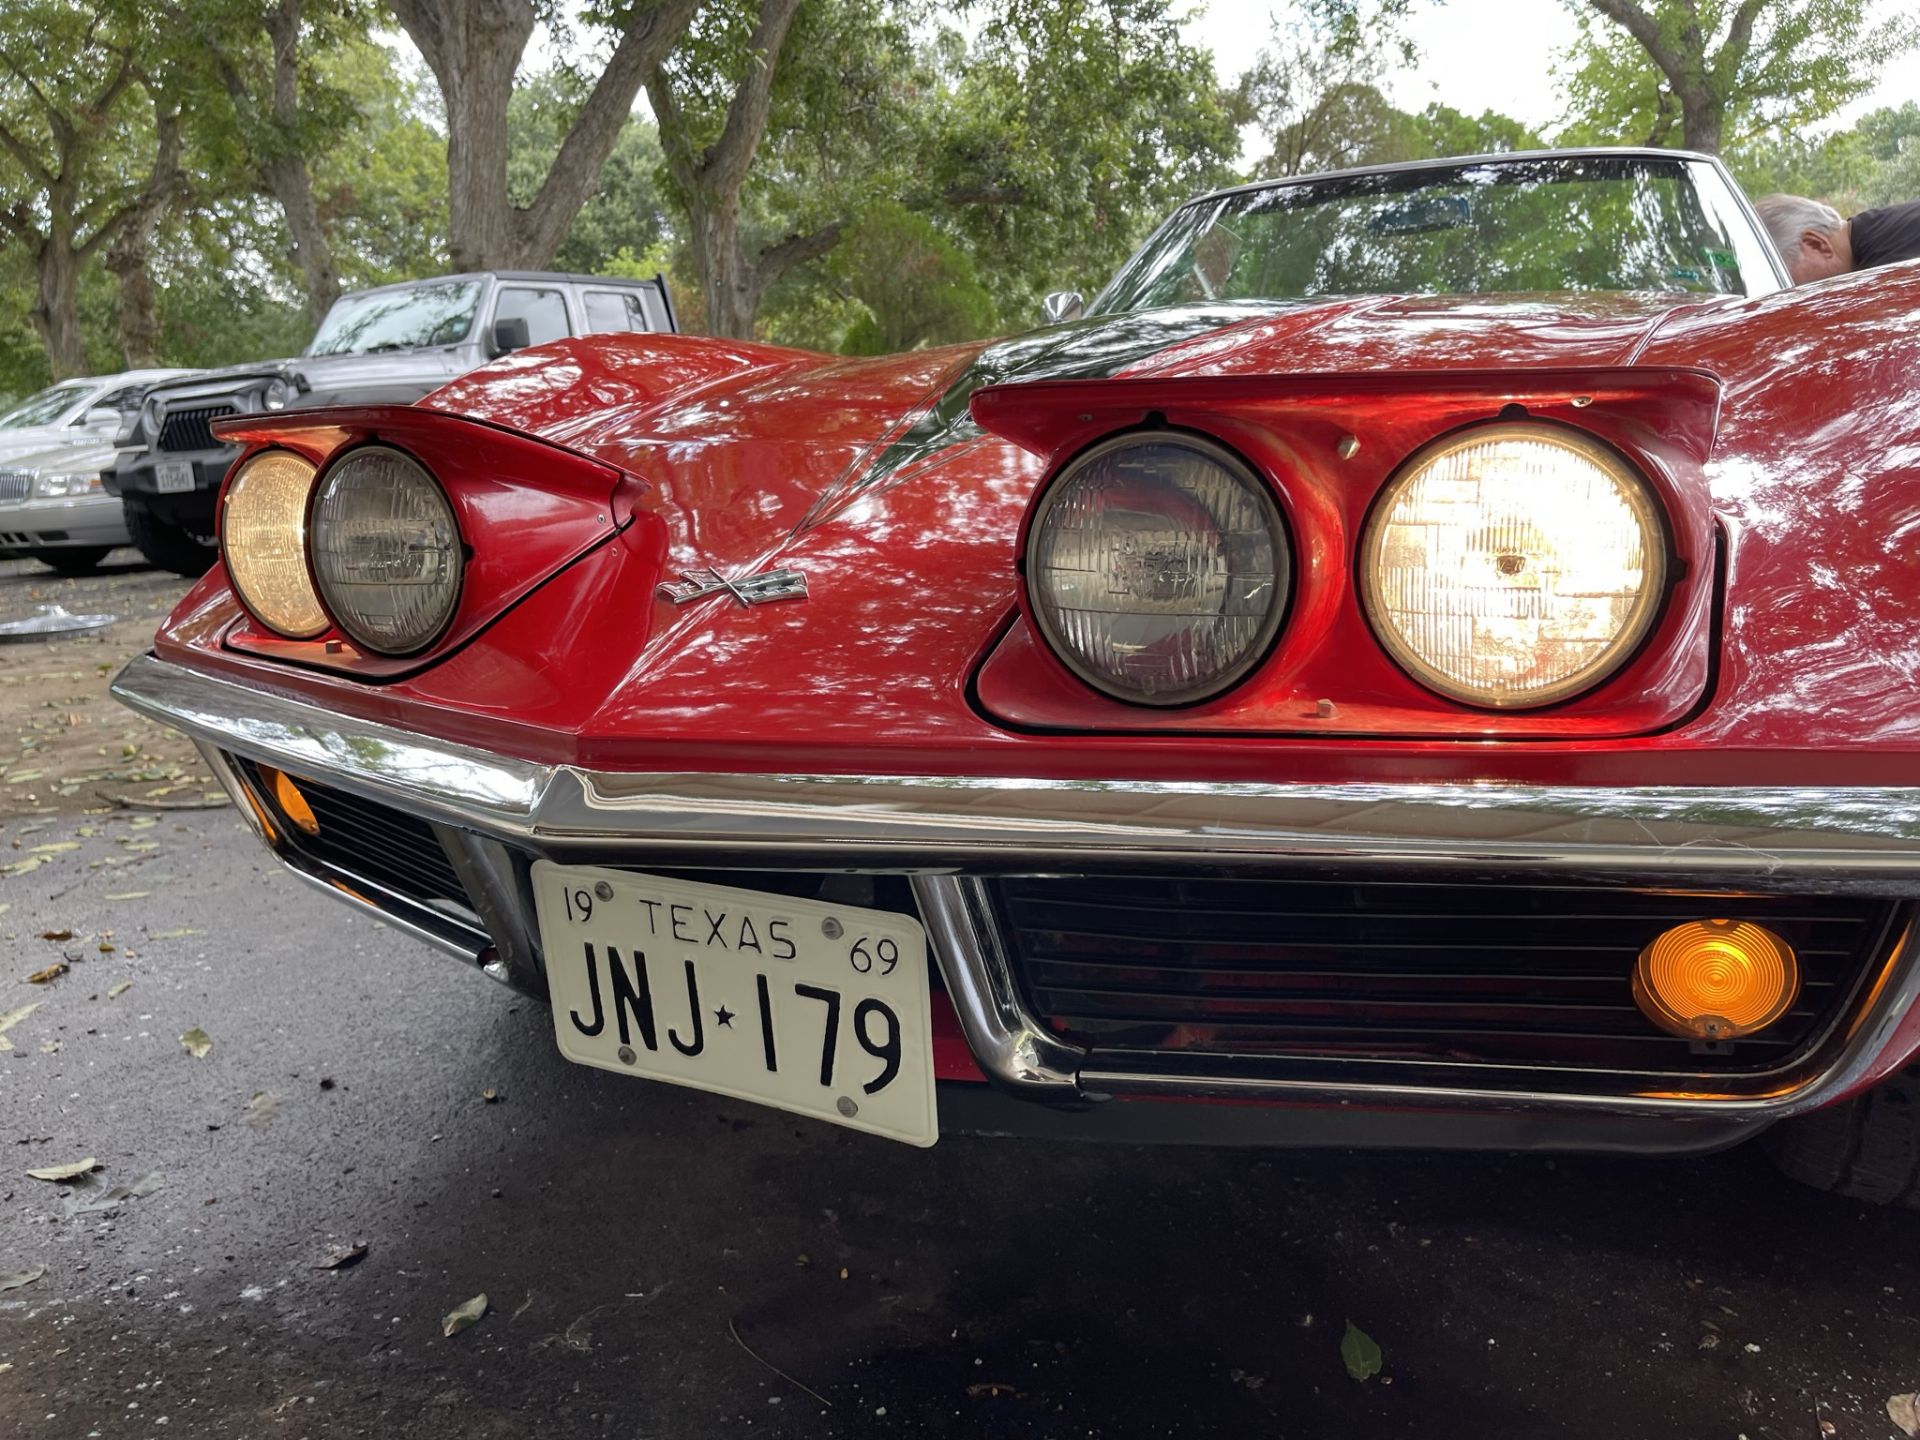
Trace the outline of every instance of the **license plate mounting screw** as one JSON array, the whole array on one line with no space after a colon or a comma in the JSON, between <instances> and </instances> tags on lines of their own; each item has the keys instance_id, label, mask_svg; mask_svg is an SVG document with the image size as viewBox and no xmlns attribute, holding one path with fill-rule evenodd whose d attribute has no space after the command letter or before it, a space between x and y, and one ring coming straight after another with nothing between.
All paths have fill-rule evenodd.
<instances>
[{"instance_id":1,"label":"license plate mounting screw","mask_svg":"<svg viewBox=\"0 0 1920 1440\"><path fill-rule=\"evenodd\" d=\"M622 1063L633 1066L637 1061L637 1056L632 1047L623 1045L618 1049L617 1054Z\"/></svg>"},{"instance_id":2,"label":"license plate mounting screw","mask_svg":"<svg viewBox=\"0 0 1920 1440\"><path fill-rule=\"evenodd\" d=\"M600 901L612 901L614 897L614 892L611 884L603 880L595 883L594 888L594 894Z\"/></svg>"},{"instance_id":3,"label":"license plate mounting screw","mask_svg":"<svg viewBox=\"0 0 1920 1440\"><path fill-rule=\"evenodd\" d=\"M842 1096L837 1099L836 1108L842 1117L850 1119L855 1117L858 1112L858 1106L850 1097Z\"/></svg>"},{"instance_id":4,"label":"license plate mounting screw","mask_svg":"<svg viewBox=\"0 0 1920 1440\"><path fill-rule=\"evenodd\" d=\"M840 939L844 932L841 923L833 917L828 917L822 920L821 928L823 935L828 939Z\"/></svg>"}]
</instances>

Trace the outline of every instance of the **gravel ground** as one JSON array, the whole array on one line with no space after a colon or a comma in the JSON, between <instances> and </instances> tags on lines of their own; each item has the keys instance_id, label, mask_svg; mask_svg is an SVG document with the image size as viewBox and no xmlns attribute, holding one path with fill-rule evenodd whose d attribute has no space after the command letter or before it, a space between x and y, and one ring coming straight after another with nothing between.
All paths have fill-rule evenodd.
<instances>
[{"instance_id":1,"label":"gravel ground","mask_svg":"<svg viewBox=\"0 0 1920 1440\"><path fill-rule=\"evenodd\" d=\"M0 1045L0 1281L43 1272L0 1295L0 1437L390 1437L1021 1436L1822 1437L1898 1440L1887 1398L1920 1389L1920 1215L1864 1209L1781 1181L1752 1148L1684 1162L1059 1145L953 1136L926 1152L561 1061L545 1010L299 886L268 864L229 809L151 812L90 797L47 795L0 823L0 866L36 854L43 863L0 879L0 1025L25 1004ZM89 595L134 608L180 587L126 570ZM1382 1371L1364 1384L1346 1374L1340 1344L1351 1321L1380 1345ZM69 640L40 650L45 670L93 671L113 649ZM91 1157L103 1167L77 1192L24 1172ZM448 1339L442 1317L483 1292L489 1313ZM0 564L0 608L20 597L24 567ZM212 1047L197 1059L178 1038L198 1027ZM124 723L81 705L103 734ZM319 1268L362 1243L358 1264Z\"/></svg>"}]
</instances>

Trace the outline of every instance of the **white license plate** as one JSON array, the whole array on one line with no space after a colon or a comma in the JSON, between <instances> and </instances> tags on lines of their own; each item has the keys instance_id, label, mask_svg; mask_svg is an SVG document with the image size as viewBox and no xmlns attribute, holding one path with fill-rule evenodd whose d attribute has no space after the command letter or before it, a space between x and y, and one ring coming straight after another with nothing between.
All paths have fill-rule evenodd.
<instances>
[{"instance_id":1,"label":"white license plate","mask_svg":"<svg viewBox=\"0 0 1920 1440\"><path fill-rule=\"evenodd\" d=\"M187 461L158 461L154 466L155 488L159 493L180 493L193 491L195 487L195 473L192 463Z\"/></svg>"},{"instance_id":2,"label":"white license plate","mask_svg":"<svg viewBox=\"0 0 1920 1440\"><path fill-rule=\"evenodd\" d=\"M923 1147L938 1139L925 934L915 919L894 913L614 870L538 861L532 875L558 1048L569 1061L748 1100Z\"/></svg>"}]
</instances>

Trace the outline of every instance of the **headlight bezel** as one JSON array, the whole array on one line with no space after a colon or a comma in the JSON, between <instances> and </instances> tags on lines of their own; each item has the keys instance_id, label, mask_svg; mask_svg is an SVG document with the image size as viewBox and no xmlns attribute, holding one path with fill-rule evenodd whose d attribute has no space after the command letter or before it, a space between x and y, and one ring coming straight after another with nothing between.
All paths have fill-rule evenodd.
<instances>
[{"instance_id":1,"label":"headlight bezel","mask_svg":"<svg viewBox=\"0 0 1920 1440\"><path fill-rule=\"evenodd\" d=\"M471 559L459 502L432 467L400 446L371 437L333 452L317 472L307 498L304 547L310 583L333 628L368 655L381 660L407 660L426 654L447 638L463 611ZM374 454L391 454L424 478L445 509L452 528L454 576L449 603L432 632L415 644L403 649L376 643L344 619L322 576L317 555L317 516L330 485L350 462Z\"/></svg>"},{"instance_id":2,"label":"headlight bezel","mask_svg":"<svg viewBox=\"0 0 1920 1440\"><path fill-rule=\"evenodd\" d=\"M1217 437L1153 420L1143 426L1103 436L1063 459L1046 479L1029 508L1018 549L1021 606L1041 642L1044 652L1082 683L1106 699L1140 710L1163 712L1189 710L1218 701L1252 681L1272 657L1288 627L1298 588L1297 545L1284 499L1263 471ZM1146 694L1129 688L1079 660L1038 596L1034 565L1048 518L1076 475L1117 450L1161 444L1190 450L1224 470L1254 498L1265 521L1274 559L1274 596L1256 637L1236 662L1205 682L1176 693Z\"/></svg>"},{"instance_id":3,"label":"headlight bezel","mask_svg":"<svg viewBox=\"0 0 1920 1440\"><path fill-rule=\"evenodd\" d=\"M1623 674L1658 632L1671 595L1685 568L1677 557L1675 524L1658 485L1637 464L1593 433L1558 421L1530 418L1479 421L1432 438L1394 467L1366 506L1354 552L1354 587L1366 626L1381 649L1398 669L1422 688L1452 704L1481 712L1504 714L1541 712L1584 700ZM1636 601L1633 614L1596 658L1557 684L1519 696L1499 697L1481 692L1427 662L1388 621L1378 589L1387 516L1403 488L1436 459L1451 451L1504 438L1523 439L1558 445L1596 466L1614 480L1641 526L1650 573Z\"/></svg>"}]
</instances>

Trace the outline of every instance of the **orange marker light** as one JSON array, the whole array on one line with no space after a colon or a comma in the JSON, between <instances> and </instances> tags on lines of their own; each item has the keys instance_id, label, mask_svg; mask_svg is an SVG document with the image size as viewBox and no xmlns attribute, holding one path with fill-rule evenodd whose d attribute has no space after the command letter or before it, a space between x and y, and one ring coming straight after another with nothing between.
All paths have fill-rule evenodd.
<instances>
[{"instance_id":1,"label":"orange marker light","mask_svg":"<svg viewBox=\"0 0 1920 1440\"><path fill-rule=\"evenodd\" d=\"M273 798L283 814L294 826L307 835L318 835L320 825L311 807L290 776L276 769L261 765L260 770L272 790Z\"/></svg>"},{"instance_id":2,"label":"orange marker light","mask_svg":"<svg viewBox=\"0 0 1920 1440\"><path fill-rule=\"evenodd\" d=\"M1758 1032L1782 1017L1793 1005L1801 987L1797 959L1789 943L1767 928L1747 921L1717 919L1684 923L1665 931L1643 949L1634 968L1633 991L1637 1004L1652 1022L1675 1035L1712 1042L1725 1041Z\"/></svg>"}]
</instances>

